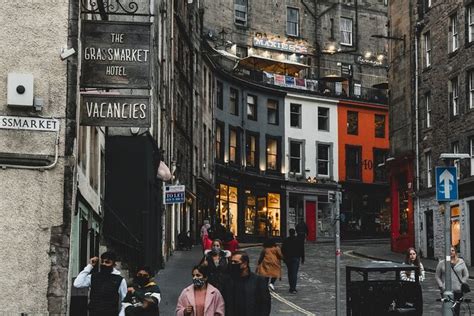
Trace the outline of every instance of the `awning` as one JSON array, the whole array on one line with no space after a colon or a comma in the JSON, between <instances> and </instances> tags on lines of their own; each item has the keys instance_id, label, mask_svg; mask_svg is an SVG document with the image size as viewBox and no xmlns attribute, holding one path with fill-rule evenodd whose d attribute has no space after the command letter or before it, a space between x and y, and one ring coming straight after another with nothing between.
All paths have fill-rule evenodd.
<instances>
[{"instance_id":1,"label":"awning","mask_svg":"<svg viewBox=\"0 0 474 316\"><path fill-rule=\"evenodd\" d=\"M309 68L309 66L304 64L299 63L286 60L277 60L256 55L252 55L239 60L239 66L244 66L252 69L280 74L294 74L304 69Z\"/></svg>"},{"instance_id":2,"label":"awning","mask_svg":"<svg viewBox=\"0 0 474 316\"><path fill-rule=\"evenodd\" d=\"M228 58L236 60L240 60L240 56L239 58L238 56L228 52L225 50L220 49L218 50L215 49L215 51L219 53L221 55Z\"/></svg>"},{"instance_id":3,"label":"awning","mask_svg":"<svg viewBox=\"0 0 474 316\"><path fill-rule=\"evenodd\" d=\"M318 79L326 82L342 82L347 80L349 79L336 75L327 75L325 76Z\"/></svg>"},{"instance_id":4,"label":"awning","mask_svg":"<svg viewBox=\"0 0 474 316\"><path fill-rule=\"evenodd\" d=\"M388 83L389 82L382 82L380 83L375 84L371 87L378 89L382 89L385 90L389 88Z\"/></svg>"}]
</instances>

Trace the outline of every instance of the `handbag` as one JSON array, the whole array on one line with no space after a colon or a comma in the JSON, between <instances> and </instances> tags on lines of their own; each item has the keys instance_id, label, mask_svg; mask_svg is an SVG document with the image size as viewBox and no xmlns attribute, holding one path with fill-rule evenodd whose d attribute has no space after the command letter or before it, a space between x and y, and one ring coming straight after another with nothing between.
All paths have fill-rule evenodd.
<instances>
[{"instance_id":1,"label":"handbag","mask_svg":"<svg viewBox=\"0 0 474 316\"><path fill-rule=\"evenodd\" d=\"M454 269L454 268L451 264L451 267L456 276L461 284L461 289L462 293L469 293L471 290L468 284L467 283L463 283L458 275Z\"/></svg>"}]
</instances>

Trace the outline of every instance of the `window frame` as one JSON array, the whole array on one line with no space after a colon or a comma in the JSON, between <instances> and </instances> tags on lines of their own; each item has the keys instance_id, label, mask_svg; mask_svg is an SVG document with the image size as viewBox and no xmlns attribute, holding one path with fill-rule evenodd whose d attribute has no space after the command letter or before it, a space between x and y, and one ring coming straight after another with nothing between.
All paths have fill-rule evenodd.
<instances>
[{"instance_id":1,"label":"window frame","mask_svg":"<svg viewBox=\"0 0 474 316\"><path fill-rule=\"evenodd\" d=\"M234 3L234 24L238 26L245 27L247 26L248 18L248 6L247 2L244 6L244 4ZM237 12L242 13L243 16L240 16L236 13L239 13Z\"/></svg>"},{"instance_id":2,"label":"window frame","mask_svg":"<svg viewBox=\"0 0 474 316\"><path fill-rule=\"evenodd\" d=\"M232 87L230 87L229 90L229 112L230 114L235 116L239 116L239 90ZM233 92L235 92L235 99L233 96Z\"/></svg>"},{"instance_id":3,"label":"window frame","mask_svg":"<svg viewBox=\"0 0 474 316\"><path fill-rule=\"evenodd\" d=\"M228 149L229 151L228 160L229 164L237 165L241 165L240 150L240 131L238 127L233 126L229 125ZM236 136L236 142L235 146L232 146L232 142L231 140L232 134L232 132L235 132ZM233 162L231 159L231 148L234 148L235 154L235 158Z\"/></svg>"},{"instance_id":4,"label":"window frame","mask_svg":"<svg viewBox=\"0 0 474 316\"><path fill-rule=\"evenodd\" d=\"M362 146L352 145L345 145L345 150L346 180L353 181L362 181ZM356 177L350 177L349 174L348 169L349 171L348 165L349 167L348 160L348 154L350 150L356 150L358 154L359 162L354 164L354 168L351 169L358 171L357 172Z\"/></svg>"},{"instance_id":5,"label":"window frame","mask_svg":"<svg viewBox=\"0 0 474 316\"><path fill-rule=\"evenodd\" d=\"M450 48L449 52L452 53L458 50L459 48L459 34L458 21L457 12L456 12L449 16L449 43L448 47Z\"/></svg>"},{"instance_id":6,"label":"window frame","mask_svg":"<svg viewBox=\"0 0 474 316\"><path fill-rule=\"evenodd\" d=\"M467 6L466 10L467 20L467 27L466 29L468 34L467 35L467 39L468 43L474 42L474 4L470 4L472 5Z\"/></svg>"},{"instance_id":7,"label":"window frame","mask_svg":"<svg viewBox=\"0 0 474 316\"><path fill-rule=\"evenodd\" d=\"M340 20L339 26L340 42L339 40L340 45L347 46L353 46L353 18L343 17L341 15ZM348 33L349 35L349 42L345 42L344 39L343 33ZM347 27L346 22L351 22L347 25L350 25L350 30L345 30L343 29L343 25ZM344 23L342 22L343 20L344 22Z\"/></svg>"},{"instance_id":8,"label":"window frame","mask_svg":"<svg viewBox=\"0 0 474 316\"><path fill-rule=\"evenodd\" d=\"M330 130L330 108L326 107L320 107L319 105L317 109L318 113L318 131L325 131L329 132ZM326 129L322 128L321 129L320 119L325 119L327 128ZM327 112L327 116L320 115L320 109L326 110Z\"/></svg>"},{"instance_id":9,"label":"window frame","mask_svg":"<svg viewBox=\"0 0 474 316\"><path fill-rule=\"evenodd\" d=\"M424 43L425 55L425 61L424 65L426 69L427 68L431 66L431 60L432 56L431 54L432 50L431 39L430 31L427 31L427 32L423 34Z\"/></svg>"},{"instance_id":10,"label":"window frame","mask_svg":"<svg viewBox=\"0 0 474 316\"><path fill-rule=\"evenodd\" d=\"M386 115L382 114L375 114L374 117L375 136L375 138L385 138L386 136ZM377 120L377 118L383 118L383 125L382 134L380 134L380 130L382 129L378 129Z\"/></svg>"},{"instance_id":11,"label":"window frame","mask_svg":"<svg viewBox=\"0 0 474 316\"><path fill-rule=\"evenodd\" d=\"M426 187L428 188L432 188L433 184L433 169L432 162L431 151L427 151L426 153L425 151L425 166L426 172L425 177L426 175Z\"/></svg>"},{"instance_id":12,"label":"window frame","mask_svg":"<svg viewBox=\"0 0 474 316\"><path fill-rule=\"evenodd\" d=\"M266 141L265 145L266 151L265 157L266 157L265 165L265 169L266 171L278 173L280 171L281 167L281 156L280 152L281 148L281 143L280 145L281 139L278 137L267 135L266 135ZM276 143L276 153L274 154L269 154L268 146L269 142L270 141L275 141ZM269 155L275 156L276 164L275 169L273 169L269 168Z\"/></svg>"},{"instance_id":13,"label":"window frame","mask_svg":"<svg viewBox=\"0 0 474 316\"><path fill-rule=\"evenodd\" d=\"M218 109L223 110L224 99L223 90L223 82L217 80L216 87L216 100L217 104L216 105Z\"/></svg>"},{"instance_id":14,"label":"window frame","mask_svg":"<svg viewBox=\"0 0 474 316\"><path fill-rule=\"evenodd\" d=\"M278 100L269 98L268 100L267 98L267 107L266 105L267 111L267 123L273 125L279 125L279 102ZM270 111L274 111L275 113L275 122L270 122ZM274 102L276 105L276 109L271 109L270 110L269 105Z\"/></svg>"},{"instance_id":15,"label":"window frame","mask_svg":"<svg viewBox=\"0 0 474 316\"><path fill-rule=\"evenodd\" d=\"M374 182L383 183L389 182L388 181L387 173L385 167L386 166L383 166L379 167L379 164L384 164L387 157L388 157L389 151L388 149L384 148L373 148L373 178ZM379 162L376 158L377 153L380 153L384 160L380 161Z\"/></svg>"},{"instance_id":16,"label":"window frame","mask_svg":"<svg viewBox=\"0 0 474 316\"><path fill-rule=\"evenodd\" d=\"M355 111L347 111L347 127L346 131L348 135L358 135L358 129L359 123L358 125L359 119L358 121L359 116L359 112ZM355 128L355 132L351 132L350 127L349 114L351 114L353 113L355 114L356 122Z\"/></svg>"},{"instance_id":17,"label":"window frame","mask_svg":"<svg viewBox=\"0 0 474 316\"><path fill-rule=\"evenodd\" d=\"M247 94L246 105L247 103L247 119L254 121L258 121L258 97L252 94ZM250 115L249 108L250 110L250 104L253 105L254 111L254 115ZM249 103L249 98L251 98L253 99L253 103Z\"/></svg>"},{"instance_id":18,"label":"window frame","mask_svg":"<svg viewBox=\"0 0 474 316\"><path fill-rule=\"evenodd\" d=\"M224 161L225 143L225 123L216 120L216 129L215 144L216 148L215 149L216 161L220 162Z\"/></svg>"},{"instance_id":19,"label":"window frame","mask_svg":"<svg viewBox=\"0 0 474 316\"><path fill-rule=\"evenodd\" d=\"M297 128L301 129L302 127L302 105L300 104L294 103L290 103L290 127L293 128ZM296 126L294 125L293 124L293 116L296 115L297 115L297 121L298 121ZM293 112L292 109L293 106L297 106L298 108L298 112Z\"/></svg>"},{"instance_id":20,"label":"window frame","mask_svg":"<svg viewBox=\"0 0 474 316\"><path fill-rule=\"evenodd\" d=\"M460 152L460 145L459 141L455 141L451 143L451 150L453 154L459 154ZM460 179L461 169L461 162L458 158L453 161L453 165L456 167L457 171L457 179Z\"/></svg>"},{"instance_id":21,"label":"window frame","mask_svg":"<svg viewBox=\"0 0 474 316\"><path fill-rule=\"evenodd\" d=\"M468 92L468 97L469 109L474 109L474 69L470 69L468 72L467 76Z\"/></svg>"},{"instance_id":22,"label":"window frame","mask_svg":"<svg viewBox=\"0 0 474 316\"><path fill-rule=\"evenodd\" d=\"M246 130L246 135L245 153L246 157L246 168L253 169L258 169L259 167L259 160L260 162L259 155L259 133ZM253 152L254 154L254 166L249 166L249 155L252 151L249 147L249 141L253 136L255 139L255 148Z\"/></svg>"},{"instance_id":23,"label":"window frame","mask_svg":"<svg viewBox=\"0 0 474 316\"><path fill-rule=\"evenodd\" d=\"M326 178L330 179L333 177L333 173L332 166L333 156L332 151L333 145L332 143L320 142L316 142L316 176L322 178ZM325 159L321 159L320 156L320 146L322 146L326 147L327 151L327 160ZM319 162L323 162L326 164L327 168L327 174L320 173Z\"/></svg>"},{"instance_id":24,"label":"window frame","mask_svg":"<svg viewBox=\"0 0 474 316\"><path fill-rule=\"evenodd\" d=\"M432 93L428 92L424 94L425 107L426 115L425 120L426 118L426 120L425 124L426 128L431 128L431 110L432 112L431 103L431 94Z\"/></svg>"},{"instance_id":25,"label":"window frame","mask_svg":"<svg viewBox=\"0 0 474 316\"><path fill-rule=\"evenodd\" d=\"M452 78L448 81L448 91L449 107L450 117L454 117L459 116L459 85L459 77L457 76Z\"/></svg>"},{"instance_id":26,"label":"window frame","mask_svg":"<svg viewBox=\"0 0 474 316\"><path fill-rule=\"evenodd\" d=\"M294 173L296 175L300 175L304 174L304 141L295 139L289 139L288 158L289 156L289 171L290 173ZM291 170L292 164L292 160L296 158L299 162L298 163L299 167L299 171L296 172ZM292 145L296 143L299 147L299 157L295 156L292 155Z\"/></svg>"},{"instance_id":27,"label":"window frame","mask_svg":"<svg viewBox=\"0 0 474 316\"><path fill-rule=\"evenodd\" d=\"M292 6L287 6L286 25L286 34L289 36L295 37L299 37L300 35L299 25L300 15L299 8L291 7ZM293 10L296 14L296 21L290 21L289 16L290 18L290 16L289 12ZM289 26L292 25L295 27L295 33L292 33L291 34Z\"/></svg>"},{"instance_id":28,"label":"window frame","mask_svg":"<svg viewBox=\"0 0 474 316\"><path fill-rule=\"evenodd\" d=\"M474 136L473 136L469 138L470 156L471 156L470 161L470 176L474 176Z\"/></svg>"}]
</instances>

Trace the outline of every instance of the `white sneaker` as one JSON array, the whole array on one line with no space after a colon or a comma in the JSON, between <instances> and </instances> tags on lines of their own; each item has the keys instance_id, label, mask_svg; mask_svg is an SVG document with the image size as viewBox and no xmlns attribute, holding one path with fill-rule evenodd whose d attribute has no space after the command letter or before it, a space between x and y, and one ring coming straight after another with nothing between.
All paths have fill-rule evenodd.
<instances>
[{"instance_id":1,"label":"white sneaker","mask_svg":"<svg viewBox=\"0 0 474 316\"><path fill-rule=\"evenodd\" d=\"M273 291L275 291L274 285L271 283L269 283L268 287Z\"/></svg>"}]
</instances>

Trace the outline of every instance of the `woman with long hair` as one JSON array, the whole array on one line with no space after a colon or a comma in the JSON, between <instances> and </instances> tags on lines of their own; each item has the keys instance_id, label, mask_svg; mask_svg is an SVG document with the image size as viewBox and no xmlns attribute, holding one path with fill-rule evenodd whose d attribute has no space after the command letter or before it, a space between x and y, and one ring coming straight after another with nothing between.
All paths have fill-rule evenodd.
<instances>
[{"instance_id":1,"label":"woman with long hair","mask_svg":"<svg viewBox=\"0 0 474 316\"><path fill-rule=\"evenodd\" d=\"M223 284L225 280L224 274L227 274L228 263L228 259L231 255L230 251L224 249L223 242L219 239L214 239L212 242L211 249L205 251L205 254L200 264L208 267L208 282L217 288L222 292L223 288Z\"/></svg>"},{"instance_id":2,"label":"woman with long hair","mask_svg":"<svg viewBox=\"0 0 474 316\"><path fill-rule=\"evenodd\" d=\"M221 316L225 315L225 305L224 300L218 289L208 283L208 270L206 266L197 265L192 270L192 284L184 289L179 296L176 309L176 316Z\"/></svg>"},{"instance_id":3,"label":"woman with long hair","mask_svg":"<svg viewBox=\"0 0 474 316\"><path fill-rule=\"evenodd\" d=\"M405 264L417 267L418 277L419 275L418 282L420 283L424 281L425 277L425 273L423 265L421 262L417 252L415 248L411 247L407 251L405 259ZM421 284L418 285L412 294L414 297L414 302L416 306L417 311L417 315L423 315L423 302ZM401 281L416 282L416 270L408 270L400 272Z\"/></svg>"},{"instance_id":4,"label":"woman with long hair","mask_svg":"<svg viewBox=\"0 0 474 316\"><path fill-rule=\"evenodd\" d=\"M256 270L256 274L266 277L268 281L268 286L271 290L275 290L274 285L277 278L281 278L281 261L283 257L280 247L276 243L274 239L267 239L263 244L263 248L261 252Z\"/></svg>"}]
</instances>

